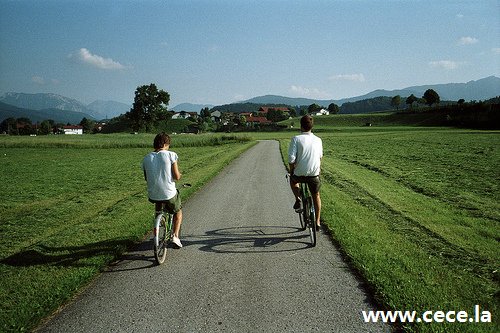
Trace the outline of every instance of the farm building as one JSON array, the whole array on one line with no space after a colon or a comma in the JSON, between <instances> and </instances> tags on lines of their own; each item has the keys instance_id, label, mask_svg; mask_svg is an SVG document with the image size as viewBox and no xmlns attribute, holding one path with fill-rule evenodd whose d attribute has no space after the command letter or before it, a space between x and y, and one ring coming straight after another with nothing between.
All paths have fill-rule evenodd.
<instances>
[{"instance_id":1,"label":"farm building","mask_svg":"<svg viewBox=\"0 0 500 333\"><path fill-rule=\"evenodd\" d=\"M65 134L75 134L79 135L83 134L83 126L73 125L62 126L62 132Z\"/></svg>"},{"instance_id":2,"label":"farm building","mask_svg":"<svg viewBox=\"0 0 500 333\"><path fill-rule=\"evenodd\" d=\"M321 109L320 111L311 113L312 116L318 116L325 115L329 115L329 111L325 109Z\"/></svg>"}]
</instances>

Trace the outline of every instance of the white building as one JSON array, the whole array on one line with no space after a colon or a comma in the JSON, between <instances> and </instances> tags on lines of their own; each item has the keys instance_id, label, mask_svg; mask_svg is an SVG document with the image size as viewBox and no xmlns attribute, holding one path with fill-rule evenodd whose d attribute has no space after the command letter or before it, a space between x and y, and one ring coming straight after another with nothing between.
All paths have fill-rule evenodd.
<instances>
[{"instance_id":1,"label":"white building","mask_svg":"<svg viewBox=\"0 0 500 333\"><path fill-rule=\"evenodd\" d=\"M329 115L329 111L325 109L321 109L320 111L310 114L314 116Z\"/></svg>"},{"instance_id":2,"label":"white building","mask_svg":"<svg viewBox=\"0 0 500 333\"><path fill-rule=\"evenodd\" d=\"M64 133L65 134L73 134L82 135L83 133L83 127L81 126L70 125L66 126L63 126L62 130Z\"/></svg>"}]
</instances>

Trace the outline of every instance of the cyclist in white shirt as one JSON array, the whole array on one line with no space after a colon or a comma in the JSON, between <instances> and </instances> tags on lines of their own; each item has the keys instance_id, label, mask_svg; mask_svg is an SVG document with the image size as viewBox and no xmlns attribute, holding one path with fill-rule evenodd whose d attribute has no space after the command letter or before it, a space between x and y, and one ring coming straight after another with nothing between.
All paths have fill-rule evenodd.
<instances>
[{"instance_id":1,"label":"cyclist in white shirt","mask_svg":"<svg viewBox=\"0 0 500 333\"><path fill-rule=\"evenodd\" d=\"M148 196L150 202L155 203L155 209L156 213L161 212L163 205L169 213L173 215L173 243L179 247L182 247L179 237L180 228L182 221L182 213L181 198L174 182L180 180L181 176L178 166L178 156L175 152L169 151L170 141L170 137L164 133L159 133L154 140L154 151L144 157L142 165L147 186Z\"/></svg>"},{"instance_id":2,"label":"cyclist in white shirt","mask_svg":"<svg viewBox=\"0 0 500 333\"><path fill-rule=\"evenodd\" d=\"M307 183L311 194L316 212L316 225L319 230L320 222L321 205L320 190L321 184L319 176L320 172L321 160L323 156L323 151L322 140L311 132L313 127L313 117L306 115L301 118L301 134L294 137L291 140L288 152L288 160L291 174L290 183L296 201L293 208L299 210L301 206L300 191L300 183Z\"/></svg>"}]
</instances>

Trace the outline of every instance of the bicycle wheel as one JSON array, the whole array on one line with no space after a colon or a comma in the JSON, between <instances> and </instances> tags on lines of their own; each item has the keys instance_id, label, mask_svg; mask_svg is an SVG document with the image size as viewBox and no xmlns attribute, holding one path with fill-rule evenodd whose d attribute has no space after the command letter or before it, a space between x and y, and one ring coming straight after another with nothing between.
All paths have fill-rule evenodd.
<instances>
[{"instance_id":1,"label":"bicycle wheel","mask_svg":"<svg viewBox=\"0 0 500 333\"><path fill-rule=\"evenodd\" d=\"M166 218L162 213L156 217L155 221L154 236L154 253L155 259L158 265L162 264L165 261L167 249L167 234L168 236L167 227L167 223Z\"/></svg>"},{"instance_id":2,"label":"bicycle wheel","mask_svg":"<svg viewBox=\"0 0 500 333\"><path fill-rule=\"evenodd\" d=\"M317 237L316 232L316 214L313 202L312 203L312 198L309 196L307 199L308 204L307 205L308 210L306 214L308 214L309 229L312 247L316 247L316 241Z\"/></svg>"}]
</instances>

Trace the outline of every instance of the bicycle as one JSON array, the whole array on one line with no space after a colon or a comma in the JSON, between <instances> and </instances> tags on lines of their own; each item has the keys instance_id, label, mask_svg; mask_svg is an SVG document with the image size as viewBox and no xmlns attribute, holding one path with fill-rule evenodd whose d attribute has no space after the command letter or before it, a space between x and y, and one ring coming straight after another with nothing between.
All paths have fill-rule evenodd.
<instances>
[{"instance_id":1,"label":"bicycle","mask_svg":"<svg viewBox=\"0 0 500 333\"><path fill-rule=\"evenodd\" d=\"M302 182L300 184L300 195L302 204L302 208L294 210L299 214L300 226L303 231L309 228L309 232L311 244L312 248L316 246L317 239L316 234L316 213L311 194L308 187L306 183ZM287 180L291 176L287 174Z\"/></svg>"},{"instance_id":2,"label":"bicycle","mask_svg":"<svg viewBox=\"0 0 500 333\"><path fill-rule=\"evenodd\" d=\"M154 256L157 263L159 265L163 264L165 261L167 253L168 244L173 237L173 214L171 214L165 210L165 206L162 206L162 211L156 215L154 220L153 239L153 246ZM192 186L189 184L184 184L181 186L185 188Z\"/></svg>"}]
</instances>

